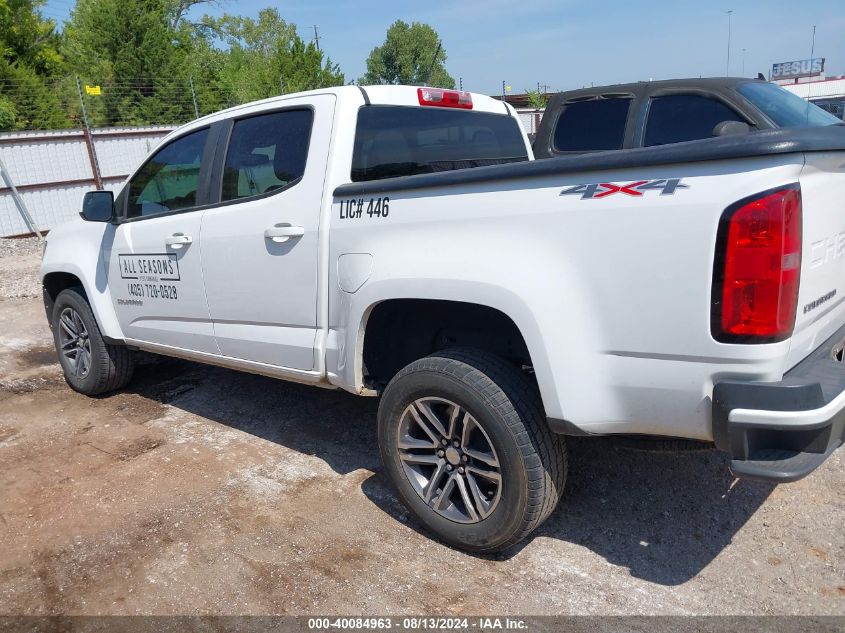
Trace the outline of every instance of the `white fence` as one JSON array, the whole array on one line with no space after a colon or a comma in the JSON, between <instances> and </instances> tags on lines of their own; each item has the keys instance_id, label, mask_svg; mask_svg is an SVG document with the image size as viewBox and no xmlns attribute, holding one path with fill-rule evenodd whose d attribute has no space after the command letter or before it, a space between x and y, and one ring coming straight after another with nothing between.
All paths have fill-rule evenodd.
<instances>
[{"instance_id":1,"label":"white fence","mask_svg":"<svg viewBox=\"0 0 845 633\"><path fill-rule=\"evenodd\" d=\"M107 128L92 130L90 137L85 130L70 130L0 134L0 156L8 171L12 181L39 230L47 230L79 213L83 196L86 191L99 187L115 191L151 150L172 128L168 127ZM30 230L16 205L10 188L0 178L0 237L28 234Z\"/></svg>"},{"instance_id":2,"label":"white fence","mask_svg":"<svg viewBox=\"0 0 845 633\"><path fill-rule=\"evenodd\" d=\"M541 120L544 113L544 109L528 109L518 108L517 111L520 121L524 129L527 134L536 134L540 125Z\"/></svg>"}]
</instances>

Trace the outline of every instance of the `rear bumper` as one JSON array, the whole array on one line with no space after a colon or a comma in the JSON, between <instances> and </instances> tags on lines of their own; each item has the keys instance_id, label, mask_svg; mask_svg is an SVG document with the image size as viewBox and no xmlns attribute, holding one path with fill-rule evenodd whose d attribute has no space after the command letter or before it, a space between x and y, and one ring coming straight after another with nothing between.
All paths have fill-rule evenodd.
<instances>
[{"instance_id":1,"label":"rear bumper","mask_svg":"<svg viewBox=\"0 0 845 633\"><path fill-rule=\"evenodd\" d=\"M845 336L844 326L814 352L784 376L784 380L774 383L761 383L726 381L715 384L713 395L713 434L716 447L731 453L731 470L736 476L774 482L795 481L807 475L824 462L845 440L845 363L834 358L834 351L840 349Z\"/></svg>"}]
</instances>

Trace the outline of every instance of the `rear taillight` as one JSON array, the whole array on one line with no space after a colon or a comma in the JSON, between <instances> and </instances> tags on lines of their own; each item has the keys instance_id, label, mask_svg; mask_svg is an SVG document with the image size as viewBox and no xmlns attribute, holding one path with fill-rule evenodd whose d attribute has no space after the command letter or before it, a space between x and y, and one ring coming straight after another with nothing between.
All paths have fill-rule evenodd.
<instances>
[{"instance_id":1,"label":"rear taillight","mask_svg":"<svg viewBox=\"0 0 845 633\"><path fill-rule=\"evenodd\" d=\"M423 87L418 89L418 99L420 105L468 109L473 109L472 98L470 92Z\"/></svg>"},{"instance_id":2,"label":"rear taillight","mask_svg":"<svg viewBox=\"0 0 845 633\"><path fill-rule=\"evenodd\" d=\"M735 343L763 343L784 340L792 335L796 317L801 265L802 221L801 191L797 184L765 192L739 202L728 208L722 217L717 244L712 300L711 331L717 341Z\"/></svg>"}]
</instances>

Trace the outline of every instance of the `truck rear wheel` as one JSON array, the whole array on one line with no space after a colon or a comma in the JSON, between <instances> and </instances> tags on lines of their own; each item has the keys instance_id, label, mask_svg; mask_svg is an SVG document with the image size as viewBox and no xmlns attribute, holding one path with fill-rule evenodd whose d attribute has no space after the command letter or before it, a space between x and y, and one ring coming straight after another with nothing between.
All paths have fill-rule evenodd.
<instances>
[{"instance_id":1,"label":"truck rear wheel","mask_svg":"<svg viewBox=\"0 0 845 633\"><path fill-rule=\"evenodd\" d=\"M53 307L53 326L54 342L66 382L73 389L86 395L96 395L122 388L131 380L134 368L134 352L123 346L111 345L105 342L83 292L80 288L68 288L59 293Z\"/></svg>"},{"instance_id":2,"label":"truck rear wheel","mask_svg":"<svg viewBox=\"0 0 845 633\"><path fill-rule=\"evenodd\" d=\"M471 349L444 350L409 364L392 379L384 391L378 414L379 445L385 469L405 504L425 526L450 545L473 552L495 552L506 548L528 535L550 515L560 499L566 479L567 457L563 437L553 434L547 426L536 386L518 369L495 355Z\"/></svg>"}]
</instances>

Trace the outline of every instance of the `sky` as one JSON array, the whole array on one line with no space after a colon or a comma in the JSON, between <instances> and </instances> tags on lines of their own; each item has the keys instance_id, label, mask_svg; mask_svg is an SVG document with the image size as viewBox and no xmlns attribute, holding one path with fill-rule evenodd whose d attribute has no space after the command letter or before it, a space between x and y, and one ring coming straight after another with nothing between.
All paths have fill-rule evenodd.
<instances>
[{"instance_id":1,"label":"sky","mask_svg":"<svg viewBox=\"0 0 845 633\"><path fill-rule=\"evenodd\" d=\"M845 74L845 12L840 0L769 0L655 1L489 0L393 0L387 1L292 0L273 3L267 0L224 0L216 6L204 5L191 16L226 13L256 16L261 8L275 6L286 21L296 24L302 39L313 40L313 25L318 25L321 48L339 65L349 81L364 75L368 53L383 42L387 28L396 20L427 22L439 33L447 56L446 69L457 81L462 77L464 89L489 94L501 94L503 80L517 93L547 84L550 91L652 79L725 75L728 58L728 14L731 10L730 75L756 76L759 71L767 75L773 63L810 58L813 29L816 25L815 57L825 57L827 76ZM47 0L45 14L59 20L67 16L74 0Z\"/></svg>"}]
</instances>

